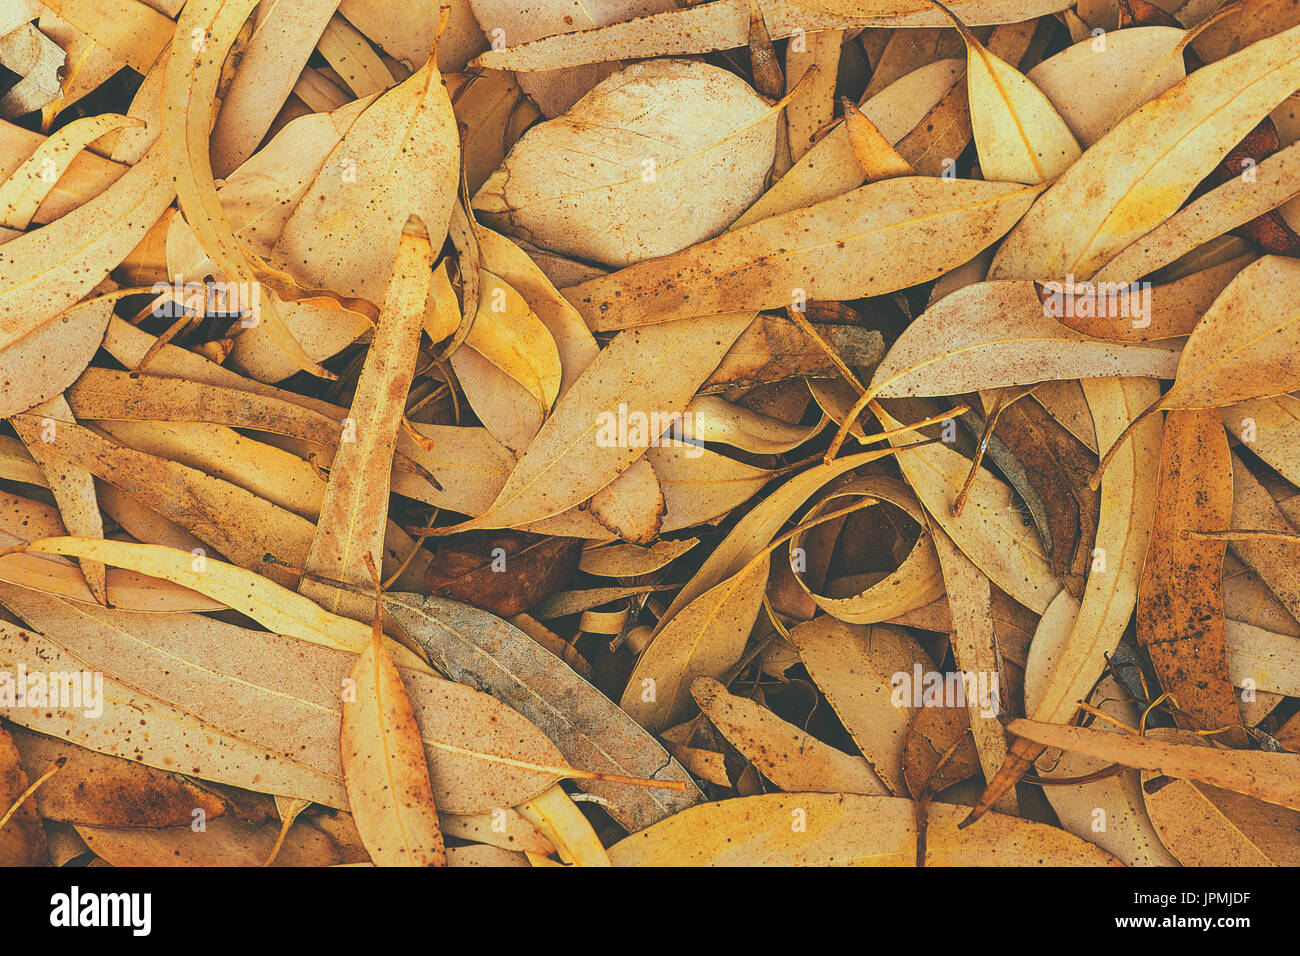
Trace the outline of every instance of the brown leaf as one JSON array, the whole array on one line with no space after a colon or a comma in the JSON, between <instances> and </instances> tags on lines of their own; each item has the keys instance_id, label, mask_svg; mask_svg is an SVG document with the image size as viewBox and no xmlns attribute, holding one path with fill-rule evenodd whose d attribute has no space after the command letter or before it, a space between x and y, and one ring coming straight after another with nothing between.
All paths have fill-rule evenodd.
<instances>
[{"instance_id":1,"label":"brown leaf","mask_svg":"<svg viewBox=\"0 0 1300 956\"><path fill-rule=\"evenodd\" d=\"M437 546L427 571L427 584L432 592L456 599L504 617L511 617L532 607L562 588L576 570L582 547L577 540L509 531L466 532Z\"/></svg>"},{"instance_id":2,"label":"brown leaf","mask_svg":"<svg viewBox=\"0 0 1300 956\"><path fill-rule=\"evenodd\" d=\"M7 817L4 827L0 829L0 866L11 867L48 865L49 859L44 830L41 826L41 817L27 792L30 782L14 740L4 727L0 725L0 807L0 817ZM33 780L47 769L47 764L36 771ZM21 805L16 804L26 796Z\"/></svg>"},{"instance_id":3,"label":"brown leaf","mask_svg":"<svg viewBox=\"0 0 1300 956\"><path fill-rule=\"evenodd\" d=\"M1226 542L1186 539L1184 531L1226 527L1232 515L1232 464L1219 416L1211 409L1170 413L1164 430L1159 487L1152 538L1138 591L1137 637L1148 649L1161 686L1178 701L1180 725L1202 730L1215 730L1240 723L1235 694L1229 679L1223 600L1220 588ZM1242 747L1245 735L1239 731L1219 738Z\"/></svg>"},{"instance_id":4,"label":"brown leaf","mask_svg":"<svg viewBox=\"0 0 1300 956\"><path fill-rule=\"evenodd\" d=\"M1025 473L1045 505L1051 534L1049 561L1052 570L1075 597L1081 597L1090 566L1100 507L1100 496L1087 485L1097 460L1083 444L1052 418L1037 402L1021 400L1008 407L999 415L996 434L1025 467Z\"/></svg>"},{"instance_id":5,"label":"brown leaf","mask_svg":"<svg viewBox=\"0 0 1300 956\"><path fill-rule=\"evenodd\" d=\"M207 821L225 815L231 808L217 792L207 790L181 775L73 745L52 737L14 726L12 736L26 767L37 775L60 756L68 760L62 771L48 780L34 795L35 806L43 818L81 825L120 828L155 828L191 826L199 810Z\"/></svg>"}]
</instances>

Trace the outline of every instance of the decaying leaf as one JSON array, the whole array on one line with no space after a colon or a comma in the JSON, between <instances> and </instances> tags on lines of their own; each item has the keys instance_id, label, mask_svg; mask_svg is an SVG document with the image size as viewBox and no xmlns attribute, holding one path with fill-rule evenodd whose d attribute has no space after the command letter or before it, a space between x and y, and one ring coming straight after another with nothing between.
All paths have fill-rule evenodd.
<instances>
[{"instance_id":1,"label":"decaying leaf","mask_svg":"<svg viewBox=\"0 0 1300 956\"><path fill-rule=\"evenodd\" d=\"M1292 363L1297 325L1296 290L1300 288L1300 262L1286 258L1269 255L1244 268L1215 301L1193 331L1180 359L1175 383L1159 403L1165 409L1187 409L1212 407L1281 394L1294 390L1300 382Z\"/></svg>"},{"instance_id":2,"label":"decaying leaf","mask_svg":"<svg viewBox=\"0 0 1300 956\"><path fill-rule=\"evenodd\" d=\"M642 18L574 34L551 37L483 54L474 62L491 69L538 70L605 62L615 59L701 53L747 46L751 9L747 0L723 0ZM948 25L944 15L928 0L791 0L763 6L770 37L775 40L796 34L838 29L865 21L875 26L935 27ZM1065 0L1041 0L1012 4L995 1L961 3L957 9L971 26L1033 18L1066 8Z\"/></svg>"},{"instance_id":3,"label":"decaying leaf","mask_svg":"<svg viewBox=\"0 0 1300 956\"><path fill-rule=\"evenodd\" d=\"M592 496L614 480L673 424L675 416L750 320L745 314L696 319L690 322L631 330L602 351L558 405L490 507L476 522L479 526L514 527L556 515ZM703 337L710 347L661 369L661 362L687 342L696 342ZM653 419L645 408L656 409ZM638 412L634 421L628 410Z\"/></svg>"},{"instance_id":4,"label":"decaying leaf","mask_svg":"<svg viewBox=\"0 0 1300 956\"><path fill-rule=\"evenodd\" d=\"M1260 866L1293 865L1299 846L1296 835L1298 819L1295 812L1256 800L1238 793L1186 780L1164 778L1149 771L1143 773L1143 798L1163 842L1185 866ZM1209 746L1195 735L1163 729L1153 731L1153 736L1199 746Z\"/></svg>"},{"instance_id":5,"label":"decaying leaf","mask_svg":"<svg viewBox=\"0 0 1300 956\"><path fill-rule=\"evenodd\" d=\"M1220 420L1213 410L1170 412L1164 427L1160 480L1151 542L1138 591L1137 637L1148 649L1161 686L1174 695L1191 729L1213 730L1238 723L1239 717L1228 673L1226 629L1220 584L1225 541L1186 539L1181 532L1224 526L1232 515L1231 460ZM1245 743L1241 734L1223 738Z\"/></svg>"},{"instance_id":6,"label":"decaying leaf","mask_svg":"<svg viewBox=\"0 0 1300 956\"><path fill-rule=\"evenodd\" d=\"M42 228L6 241L0 261L0 347L8 348L76 304L122 261L174 199L163 148L159 145L150 150L141 160L98 196Z\"/></svg>"},{"instance_id":7,"label":"decaying leaf","mask_svg":"<svg viewBox=\"0 0 1300 956\"><path fill-rule=\"evenodd\" d=\"M38 789L33 800L43 818L80 825L122 828L155 828L190 825L197 809L211 820L236 811L216 790L208 790L178 773L159 770L142 764L96 752L15 726L11 733L25 766L37 773L61 757L67 758L64 770Z\"/></svg>"},{"instance_id":8,"label":"decaying leaf","mask_svg":"<svg viewBox=\"0 0 1300 956\"><path fill-rule=\"evenodd\" d=\"M951 294L916 319L877 368L871 385L872 394L886 398L911 396L960 394L974 389L1029 384L1050 378L1073 379L1130 376L1169 377L1178 366L1179 350L1161 345L1127 346L1074 334L1049 314L1053 306L1041 303L1031 283L997 282L969 286Z\"/></svg>"},{"instance_id":9,"label":"decaying leaf","mask_svg":"<svg viewBox=\"0 0 1300 956\"><path fill-rule=\"evenodd\" d=\"M431 59L412 76L372 102L330 153L319 175L288 221L271 255L308 286L381 301L397 253L402 227L411 214L419 216L435 244L442 240L456 192L457 138L454 114L437 66Z\"/></svg>"},{"instance_id":10,"label":"decaying leaf","mask_svg":"<svg viewBox=\"0 0 1300 956\"><path fill-rule=\"evenodd\" d=\"M426 573L427 584L433 594L454 598L504 617L511 617L530 608L562 587L572 574L581 548L574 539L541 536L520 532L470 532L439 545Z\"/></svg>"},{"instance_id":11,"label":"decaying leaf","mask_svg":"<svg viewBox=\"0 0 1300 956\"><path fill-rule=\"evenodd\" d=\"M0 728L0 801L5 807L6 828L0 831L0 864L8 867L45 865L48 853L40 816L32 804L18 802L28 796L29 782L20 754L11 736L4 728Z\"/></svg>"}]
</instances>

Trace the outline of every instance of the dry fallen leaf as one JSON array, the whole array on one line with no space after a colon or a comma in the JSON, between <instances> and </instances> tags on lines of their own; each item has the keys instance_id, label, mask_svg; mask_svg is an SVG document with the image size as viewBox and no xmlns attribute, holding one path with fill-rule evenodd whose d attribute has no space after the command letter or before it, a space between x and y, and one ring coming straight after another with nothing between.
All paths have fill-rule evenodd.
<instances>
[{"instance_id":1,"label":"dry fallen leaf","mask_svg":"<svg viewBox=\"0 0 1300 956\"><path fill-rule=\"evenodd\" d=\"M404 225L391 280L368 361L358 381L356 395L345 427L352 427L354 441L342 441L334 458L310 551L305 559L303 580L298 589L328 609L365 620L365 599L312 579L311 574L360 587L367 582L367 558L373 568L382 565L390 474L385 469L371 470L368 461L394 458L403 411L417 363L419 339L433 259L428 230L414 215Z\"/></svg>"},{"instance_id":2,"label":"dry fallen leaf","mask_svg":"<svg viewBox=\"0 0 1300 956\"><path fill-rule=\"evenodd\" d=\"M1260 866L1293 865L1300 846L1297 836L1297 812L1261 802L1237 793L1185 780L1162 777L1148 771L1143 773L1143 799L1162 840L1185 866ZM1205 747L1204 741L1192 734L1163 729L1152 732L1154 736Z\"/></svg>"},{"instance_id":3,"label":"dry fallen leaf","mask_svg":"<svg viewBox=\"0 0 1300 956\"><path fill-rule=\"evenodd\" d=\"M906 729L915 715L911 695L897 695L897 674L911 675L916 667L922 672L933 671L933 663L924 650L907 633L887 624L860 628L825 616L792 629L790 636L812 678L823 691L851 734L860 751L891 793L898 795L905 791L902 756Z\"/></svg>"},{"instance_id":4,"label":"dry fallen leaf","mask_svg":"<svg viewBox=\"0 0 1300 956\"><path fill-rule=\"evenodd\" d=\"M1225 541L1185 540L1182 531L1225 525L1231 517L1231 461L1221 423L1213 410L1171 412L1165 423L1161 461L1160 482L1151 543L1138 592L1137 637L1147 648L1161 685L1176 698L1190 728L1208 730L1234 725L1240 720L1228 674L1227 643L1221 584ZM1241 733L1223 737L1244 743Z\"/></svg>"},{"instance_id":5,"label":"dry fallen leaf","mask_svg":"<svg viewBox=\"0 0 1300 956\"><path fill-rule=\"evenodd\" d=\"M889 791L864 759L850 756L810 736L749 700L731 695L716 681L701 676L692 686L691 692L706 718L765 776L784 790L877 795L888 795Z\"/></svg>"},{"instance_id":6,"label":"dry fallen leaf","mask_svg":"<svg viewBox=\"0 0 1300 956\"><path fill-rule=\"evenodd\" d=\"M610 849L614 866L754 866L758 865L867 866L911 866L917 863L917 831L912 801L892 797L839 794L796 793L748 797L702 805L627 838ZM957 830L960 808L932 804L925 839L927 865L1019 866L1037 864L1097 866L1120 865L1112 856L1082 840L1050 827L1000 815L991 815L986 830Z\"/></svg>"},{"instance_id":7,"label":"dry fallen leaf","mask_svg":"<svg viewBox=\"0 0 1300 956\"><path fill-rule=\"evenodd\" d=\"M1260 800L1294 810L1300 809L1300 791L1296 783L1296 769L1300 764L1300 754L1252 752L1202 748L1199 744L1172 743L1161 740L1016 719L1008 725L1008 732L1038 743L1104 758L1113 762L1178 778L1190 779L1255 797Z\"/></svg>"},{"instance_id":8,"label":"dry fallen leaf","mask_svg":"<svg viewBox=\"0 0 1300 956\"><path fill-rule=\"evenodd\" d=\"M662 60L637 64L605 80L561 116L528 131L476 195L473 208L491 225L567 255L610 266L621 266L678 251L720 233L760 195L775 149L777 112L736 75L699 62ZM578 227L596 219L612 226L595 234Z\"/></svg>"},{"instance_id":9,"label":"dry fallen leaf","mask_svg":"<svg viewBox=\"0 0 1300 956\"><path fill-rule=\"evenodd\" d=\"M376 865L427 866L446 865L446 856L420 733L411 704L397 670L383 644L378 627L371 642L359 656L351 674L354 698L344 698L341 727L342 767L349 803L365 845Z\"/></svg>"},{"instance_id":10,"label":"dry fallen leaf","mask_svg":"<svg viewBox=\"0 0 1300 956\"><path fill-rule=\"evenodd\" d=\"M989 51L960 20L953 16L967 48L967 83L969 88L971 120L982 172L989 180L1037 183L1056 178L1078 159L1081 152L1071 133L1046 96L1012 65Z\"/></svg>"},{"instance_id":11,"label":"dry fallen leaf","mask_svg":"<svg viewBox=\"0 0 1300 956\"><path fill-rule=\"evenodd\" d=\"M7 867L44 865L47 854L45 835L41 826L41 816L31 804L20 802L28 794L29 780L20 754L11 735L0 727L0 803L5 806L6 829L0 832L0 864Z\"/></svg>"},{"instance_id":12,"label":"dry fallen leaf","mask_svg":"<svg viewBox=\"0 0 1300 956\"><path fill-rule=\"evenodd\" d=\"M934 279L993 244L1023 215L1041 189L1008 184L910 177L875 182L845 195L745 226L718 238L564 290L567 297L595 330L608 330L738 309L767 309L785 306L804 298L845 299L884 294ZM866 274L855 265L865 259L874 263ZM943 246L937 250L933 241L942 234ZM937 253L933 257L920 254L923 249Z\"/></svg>"},{"instance_id":13,"label":"dry fallen leaf","mask_svg":"<svg viewBox=\"0 0 1300 956\"><path fill-rule=\"evenodd\" d=\"M447 675L490 692L542 727L566 756L577 765L625 776L647 776L689 783L689 778L652 738L595 689L570 672L563 663L503 621L463 605L433 597L415 601L411 595L390 595L386 607ZM586 781L581 786L605 799L610 814L631 831L641 829L703 798L692 784L681 794Z\"/></svg>"}]
</instances>

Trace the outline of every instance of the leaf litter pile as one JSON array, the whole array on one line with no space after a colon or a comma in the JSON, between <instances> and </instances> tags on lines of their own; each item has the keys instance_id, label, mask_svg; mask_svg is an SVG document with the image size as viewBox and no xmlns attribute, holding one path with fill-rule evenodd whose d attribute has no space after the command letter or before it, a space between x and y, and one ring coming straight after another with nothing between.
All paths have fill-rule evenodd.
<instances>
[{"instance_id":1,"label":"leaf litter pile","mask_svg":"<svg viewBox=\"0 0 1300 956\"><path fill-rule=\"evenodd\" d=\"M0 0L0 696L0 863L8 865L1282 865L1300 863L1300 73L1300 8L1291 0L953 0L588 0L454 0Z\"/></svg>"}]
</instances>

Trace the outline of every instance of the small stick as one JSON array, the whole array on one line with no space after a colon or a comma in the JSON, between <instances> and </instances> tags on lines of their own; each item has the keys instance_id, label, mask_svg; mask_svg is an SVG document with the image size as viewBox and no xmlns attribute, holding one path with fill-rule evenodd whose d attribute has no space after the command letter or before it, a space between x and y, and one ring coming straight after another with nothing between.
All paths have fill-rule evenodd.
<instances>
[{"instance_id":1,"label":"small stick","mask_svg":"<svg viewBox=\"0 0 1300 956\"><path fill-rule=\"evenodd\" d=\"M786 308L786 312L793 323L818 344L827 355L845 380L851 385L860 396L865 394L866 390L851 369L834 348L824 337L818 329L800 312L792 308Z\"/></svg>"}]
</instances>

